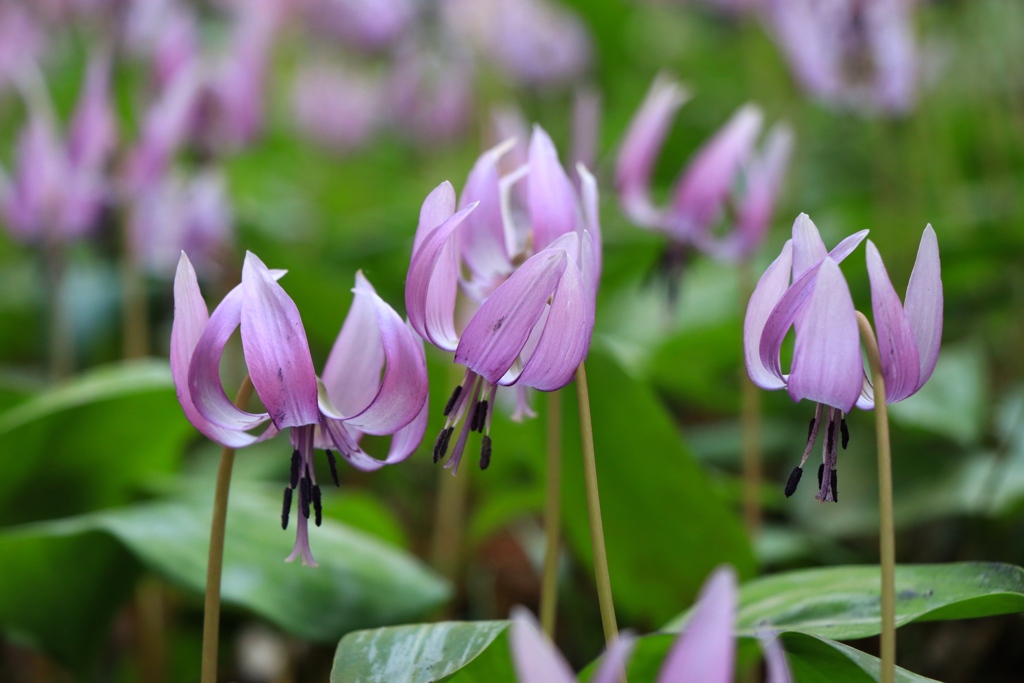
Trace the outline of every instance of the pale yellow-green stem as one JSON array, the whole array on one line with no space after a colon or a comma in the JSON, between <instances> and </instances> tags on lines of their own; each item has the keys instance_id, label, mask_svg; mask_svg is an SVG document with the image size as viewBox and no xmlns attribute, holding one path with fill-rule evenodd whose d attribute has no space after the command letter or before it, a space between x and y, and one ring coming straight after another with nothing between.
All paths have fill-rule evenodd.
<instances>
[{"instance_id":1,"label":"pale yellow-green stem","mask_svg":"<svg viewBox=\"0 0 1024 683\"><path fill-rule=\"evenodd\" d=\"M896 644L895 621L895 542L891 453L886 402L886 393L879 351L871 325L865 316L858 310L857 317L861 337L865 347L872 374L875 407L879 487L881 584L881 610L882 622L881 645L881 683L895 683Z\"/></svg>"},{"instance_id":2,"label":"pale yellow-green stem","mask_svg":"<svg viewBox=\"0 0 1024 683\"><path fill-rule=\"evenodd\" d=\"M223 447L217 474L210 539L204 612L201 683L215 683L217 679L221 582L229 488L235 452L233 448ZM254 388L247 374L236 395L235 405L241 408L247 408Z\"/></svg>"},{"instance_id":3,"label":"pale yellow-green stem","mask_svg":"<svg viewBox=\"0 0 1024 683\"><path fill-rule=\"evenodd\" d=\"M607 645L611 645L618 636L617 626L610 581L600 505L592 424L587 379L584 365L582 362L575 372L580 428L580 437L583 457L586 497L595 569L595 577L603 629Z\"/></svg>"},{"instance_id":4,"label":"pale yellow-green stem","mask_svg":"<svg viewBox=\"0 0 1024 683\"><path fill-rule=\"evenodd\" d=\"M561 460L562 456L561 443L561 395L559 390L547 394L547 472L544 523L546 542L540 605L541 623L544 633L553 639L556 621L558 592L557 575L560 541L561 511Z\"/></svg>"}]
</instances>

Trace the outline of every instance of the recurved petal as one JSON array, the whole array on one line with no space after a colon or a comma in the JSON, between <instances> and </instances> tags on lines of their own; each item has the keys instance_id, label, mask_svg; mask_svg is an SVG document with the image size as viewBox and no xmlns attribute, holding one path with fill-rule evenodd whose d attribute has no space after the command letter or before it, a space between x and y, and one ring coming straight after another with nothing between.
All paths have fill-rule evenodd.
<instances>
[{"instance_id":1,"label":"recurved petal","mask_svg":"<svg viewBox=\"0 0 1024 683\"><path fill-rule=\"evenodd\" d=\"M531 331L546 309L548 300L569 264L569 257L563 249L548 249L540 252L531 257L491 294L469 322L456 349L455 361L476 372L492 383L497 383L516 360L526 343Z\"/></svg>"},{"instance_id":2,"label":"recurved petal","mask_svg":"<svg viewBox=\"0 0 1024 683\"><path fill-rule=\"evenodd\" d=\"M345 320L325 363L321 378L332 403L342 416L352 416L366 409L375 398L380 388L381 376L385 361L384 347L376 310L375 292L360 270L356 276L353 301Z\"/></svg>"},{"instance_id":3,"label":"recurved petal","mask_svg":"<svg viewBox=\"0 0 1024 683\"><path fill-rule=\"evenodd\" d=\"M363 376L361 381L371 381L371 386L378 389L371 402L360 412L346 417L347 423L365 433L377 435L391 434L413 421L427 399L428 387L425 360L422 344L394 310L380 298L361 274L357 278L356 296L370 298L376 318L375 336L382 341L385 362L383 378Z\"/></svg>"},{"instance_id":4,"label":"recurved petal","mask_svg":"<svg viewBox=\"0 0 1024 683\"><path fill-rule=\"evenodd\" d=\"M255 389L277 428L315 424L319 422L319 411L317 401L317 380L299 311L293 301L275 280L261 260L247 251L242 272L241 338L247 366Z\"/></svg>"},{"instance_id":5,"label":"recurved petal","mask_svg":"<svg viewBox=\"0 0 1024 683\"><path fill-rule=\"evenodd\" d=\"M539 126L535 126L530 144L529 155L529 173L527 179L529 213L533 229L534 245L537 251L543 250L561 235L574 231L576 226L576 198L575 191L559 160L555 146L546 132Z\"/></svg>"},{"instance_id":6,"label":"recurved petal","mask_svg":"<svg viewBox=\"0 0 1024 683\"><path fill-rule=\"evenodd\" d=\"M913 332L899 297L892 285L880 255L872 241L868 240L866 248L867 269L870 283L873 315L886 392L886 402L891 403L902 400L917 390L920 371L919 355Z\"/></svg>"},{"instance_id":7,"label":"recurved petal","mask_svg":"<svg viewBox=\"0 0 1024 683\"><path fill-rule=\"evenodd\" d=\"M744 352L746 367L751 380L759 387L770 390L781 389L786 384L777 363L771 370L762 362L760 349L766 324L773 311L789 287L793 248L792 240L788 240L779 256L768 268L758 282L750 298L744 320ZM773 356L778 357L778 349Z\"/></svg>"},{"instance_id":8,"label":"recurved petal","mask_svg":"<svg viewBox=\"0 0 1024 683\"><path fill-rule=\"evenodd\" d=\"M685 87L663 74L659 74L655 79L640 108L632 120L622 143L616 165L615 178L616 187L623 210L629 219L642 227L651 228L660 227L662 220L661 210L654 206L651 196L651 184L655 163L676 112L690 97Z\"/></svg>"},{"instance_id":9,"label":"recurved petal","mask_svg":"<svg viewBox=\"0 0 1024 683\"><path fill-rule=\"evenodd\" d=\"M219 427L203 417L193 403L188 380L189 368L193 353L209 320L207 307L200 291L195 271L187 256L182 252L174 281L174 317L172 327L170 347L170 365L178 399L187 418L200 432L221 445L238 448L255 443L256 437L241 431L235 431Z\"/></svg>"},{"instance_id":10,"label":"recurved petal","mask_svg":"<svg viewBox=\"0 0 1024 683\"><path fill-rule=\"evenodd\" d=\"M801 213L794 222L792 230L793 252L793 280L795 281L808 270L827 256L828 252L815 225L806 213Z\"/></svg>"},{"instance_id":11,"label":"recurved petal","mask_svg":"<svg viewBox=\"0 0 1024 683\"><path fill-rule=\"evenodd\" d=\"M920 373L915 391L921 387L930 377L936 365L941 341L943 322L943 292L939 254L936 234L932 226L928 225L923 233L918 253L908 286L905 304L905 310L919 351Z\"/></svg>"},{"instance_id":12,"label":"recurved petal","mask_svg":"<svg viewBox=\"0 0 1024 683\"><path fill-rule=\"evenodd\" d=\"M738 597L737 580L733 568L725 566L717 569L704 585L695 607L693 616L668 653L657 678L657 683L732 683L735 663L735 626Z\"/></svg>"},{"instance_id":13,"label":"recurved petal","mask_svg":"<svg viewBox=\"0 0 1024 683\"><path fill-rule=\"evenodd\" d=\"M453 215L428 235L413 255L406 281L406 307L410 322L419 335L444 350L453 351L460 340L454 326L454 311L458 289L459 267L458 226L477 205L471 204Z\"/></svg>"},{"instance_id":14,"label":"recurved petal","mask_svg":"<svg viewBox=\"0 0 1024 683\"><path fill-rule=\"evenodd\" d=\"M480 157L469 174L461 199L462 207L476 201L477 207L462 223L459 229L462 255L470 269L479 277L488 278L496 274L504 274L513 270L509 259L502 205L498 164L503 155L515 145L515 140L507 140L486 152Z\"/></svg>"},{"instance_id":15,"label":"recurved petal","mask_svg":"<svg viewBox=\"0 0 1024 683\"><path fill-rule=\"evenodd\" d=\"M550 310L538 343L532 354L525 363L523 371L515 381L542 391L552 391L567 385L572 379L577 368L584 358L588 349L592 324L588 325L590 308L585 300L587 296L579 269L571 262L564 270L551 299Z\"/></svg>"},{"instance_id":16,"label":"recurved petal","mask_svg":"<svg viewBox=\"0 0 1024 683\"><path fill-rule=\"evenodd\" d=\"M844 239L828 254L831 259L837 263L841 263L866 237L869 233L869 230L861 230L851 235Z\"/></svg>"},{"instance_id":17,"label":"recurved petal","mask_svg":"<svg viewBox=\"0 0 1024 683\"><path fill-rule=\"evenodd\" d=\"M754 142L762 124L763 115L757 106L748 104L740 108L704 146L696 152L673 193L672 209L675 216L671 228L677 238L704 240L712 224L719 216L724 207L724 203L732 191L739 171L750 155Z\"/></svg>"},{"instance_id":18,"label":"recurved petal","mask_svg":"<svg viewBox=\"0 0 1024 683\"><path fill-rule=\"evenodd\" d=\"M414 239L413 254L417 251L422 243L430 233L453 215L456 208L456 194L451 182L444 181L427 196L421 207L418 225Z\"/></svg>"},{"instance_id":19,"label":"recurved petal","mask_svg":"<svg viewBox=\"0 0 1024 683\"><path fill-rule=\"evenodd\" d=\"M758 633L757 637L761 645L764 654L766 667L766 683L791 683L793 679L785 654L777 634L771 633Z\"/></svg>"},{"instance_id":20,"label":"recurved petal","mask_svg":"<svg viewBox=\"0 0 1024 683\"><path fill-rule=\"evenodd\" d=\"M858 329L851 294L837 264L827 257L820 266L796 339L792 366L788 381L788 390L794 401L807 399L850 412L861 393L863 368L860 350Z\"/></svg>"},{"instance_id":21,"label":"recurved petal","mask_svg":"<svg viewBox=\"0 0 1024 683\"><path fill-rule=\"evenodd\" d=\"M623 632L611 643L602 658L600 667L594 677L590 679L590 683L617 683L622 679L626 664L636 644L635 638L629 632Z\"/></svg>"},{"instance_id":22,"label":"recurved petal","mask_svg":"<svg viewBox=\"0 0 1024 683\"><path fill-rule=\"evenodd\" d=\"M596 276L599 280L603 260L598 192L597 184L595 178L583 164L577 164L577 169L580 179L582 198L582 206L585 224L585 230L590 233L596 259Z\"/></svg>"},{"instance_id":23,"label":"recurved petal","mask_svg":"<svg viewBox=\"0 0 1024 683\"><path fill-rule=\"evenodd\" d=\"M509 642L514 666L519 683L576 683L576 678L568 664L550 641L542 634L534 617L524 608L518 606L512 609Z\"/></svg>"},{"instance_id":24,"label":"recurved petal","mask_svg":"<svg viewBox=\"0 0 1024 683\"><path fill-rule=\"evenodd\" d=\"M236 408L225 393L220 379L219 368L225 345L240 323L243 294L241 286L236 286L222 300L211 315L194 350L188 369L189 390L195 407L203 418L215 425L233 431L245 431L264 423L269 417L268 413L253 414Z\"/></svg>"}]
</instances>

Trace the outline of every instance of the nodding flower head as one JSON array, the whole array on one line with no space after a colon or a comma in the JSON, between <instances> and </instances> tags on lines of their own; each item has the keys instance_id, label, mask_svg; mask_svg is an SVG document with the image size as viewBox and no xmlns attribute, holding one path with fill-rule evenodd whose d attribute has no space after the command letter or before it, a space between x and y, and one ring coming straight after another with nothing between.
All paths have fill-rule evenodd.
<instances>
[{"instance_id":1,"label":"nodding flower head","mask_svg":"<svg viewBox=\"0 0 1024 683\"><path fill-rule=\"evenodd\" d=\"M657 206L652 198L651 185L656 162L676 112L690 98L687 89L663 75L658 77L631 123L621 147L616 168L616 185L621 206L629 219L641 227L665 233L672 239L671 253L681 258L694 248L721 260L738 261L748 259L765 239L792 145L792 133L787 126L778 123L769 133L759 151L754 148L764 119L760 109L750 104L742 106L694 155L675 181L670 202L664 206ZM720 237L715 229L720 226L727 228Z\"/></svg>"},{"instance_id":2,"label":"nodding flower head","mask_svg":"<svg viewBox=\"0 0 1024 683\"><path fill-rule=\"evenodd\" d=\"M171 342L171 368L179 400L188 419L206 436L227 447L244 447L288 429L292 446L290 479L284 493L282 527L287 529L294 492L298 490L297 540L288 561L301 557L304 564L316 566L308 542L308 521L311 515L318 526L322 519L321 496L313 460L314 449L325 449L332 480L339 485L334 451L358 469L369 471L406 459L420 443L426 425L427 383L423 346L412 331L379 296L361 273L356 274L355 299L319 379L316 375L302 322L294 302L276 281L286 273L269 270L253 253L247 253L242 273L242 283L227 294L212 314L208 314L192 265L183 252L175 280L175 311ZM251 413L234 406L224 392L219 375L220 360L229 337L240 327L244 357L252 383L266 412ZM359 444L362 434L393 435L389 452L383 461L364 453ZM248 432L268 422L267 428L259 437Z\"/></svg>"},{"instance_id":3,"label":"nodding flower head","mask_svg":"<svg viewBox=\"0 0 1024 683\"><path fill-rule=\"evenodd\" d=\"M815 226L804 213L794 222L793 237L759 280L748 305L744 325L745 362L753 383L770 390L786 388L795 402L805 398L817 402L800 465L792 471L785 490L787 496L794 494L819 433L824 433L823 460L818 472L819 501L838 501L836 465L839 444L845 449L850 439L845 416L855 406L870 410L874 404L872 386L861 357L860 338L852 296L838 265L866 238L867 230L853 234L828 253ZM937 240L933 229L928 225L923 236L904 305L900 303L875 246L868 240L867 257L874 317L889 402L902 400L917 392L930 377L937 361L942 325L942 291ZM790 328L795 328L795 345L789 374L782 371L780 357L782 342Z\"/></svg>"},{"instance_id":4,"label":"nodding flower head","mask_svg":"<svg viewBox=\"0 0 1024 683\"><path fill-rule=\"evenodd\" d=\"M553 391L567 384L589 350L601 264L596 182L587 170L578 165L583 196L578 195L558 159L553 143L542 129L535 127L529 146L527 165L501 177L497 163L513 146L511 140L483 154L470 173L457 211L455 190L445 182L431 193L423 204L406 285L406 305L412 327L424 338L440 348L455 353L455 361L467 367L464 379L455 389L445 408L446 422L434 445L435 462L446 455L456 427L464 422L447 466L456 471L470 431L482 432L480 467L487 468L491 454L490 425L498 385ZM460 291L468 320L461 331L457 331L455 313ZM514 205L514 184L526 183L526 206ZM522 414L528 411L522 392L518 394Z\"/></svg>"}]
</instances>

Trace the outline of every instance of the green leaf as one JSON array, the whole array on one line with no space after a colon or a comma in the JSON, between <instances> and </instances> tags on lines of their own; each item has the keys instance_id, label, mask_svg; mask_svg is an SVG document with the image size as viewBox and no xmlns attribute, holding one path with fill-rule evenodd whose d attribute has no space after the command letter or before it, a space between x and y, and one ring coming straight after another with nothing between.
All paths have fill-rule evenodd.
<instances>
[{"instance_id":1,"label":"green leaf","mask_svg":"<svg viewBox=\"0 0 1024 683\"><path fill-rule=\"evenodd\" d=\"M222 583L222 603L252 611L297 637L319 642L334 642L350 630L401 622L421 617L444 602L449 596L448 584L408 553L329 519L309 531L318 569L284 562L294 542L294 526L287 533L280 528L280 500L251 487L235 487L230 497ZM212 499L198 494L188 498L142 504L22 528L0 538L32 537L44 553L58 553L71 542L79 551L84 540L99 537L127 567L138 567L132 555L148 568L197 595L204 594ZM124 596L123 590L95 589L107 585L105 577L89 574L84 579L70 549L44 573L32 572L38 561L31 555L5 551L5 576L23 576L23 581L4 581L21 593L47 595L57 586L88 587L105 609L114 609ZM50 644L59 640L61 621L41 617L30 624L35 641ZM0 621L9 630L18 630L18 619ZM105 555L101 568L116 563ZM82 620L91 613L80 609ZM117 580L116 587L129 582Z\"/></svg>"},{"instance_id":2,"label":"green leaf","mask_svg":"<svg viewBox=\"0 0 1024 683\"><path fill-rule=\"evenodd\" d=\"M794 631L840 640L863 638L880 634L880 577L878 566L848 566L794 571L745 582L741 588L737 629L750 636L758 629ZM957 563L949 564L898 566L896 570L896 624L900 626L911 622L971 618L1024 611L1024 568L996 563ZM678 630L685 622L686 614L667 624L666 630Z\"/></svg>"},{"instance_id":3,"label":"green leaf","mask_svg":"<svg viewBox=\"0 0 1024 683\"><path fill-rule=\"evenodd\" d=\"M11 639L46 653L75 671L86 671L94 665L108 638L110 627L121 604L127 599L141 570L139 564L125 548L109 535L100 532L62 533L55 530L37 527L0 534L0 555L3 559L3 579L0 583L0 628Z\"/></svg>"},{"instance_id":4,"label":"green leaf","mask_svg":"<svg viewBox=\"0 0 1024 683\"><path fill-rule=\"evenodd\" d=\"M511 670L505 633L509 625L508 621L480 621L476 622L444 622L433 624L420 624L368 630L351 633L341 640L336 651L331 678L332 683L391 683L398 681L413 683L437 683L447 681L483 655L484 664L493 674L495 665ZM483 677L467 671L456 679L462 683L479 680L497 683L510 679L502 677Z\"/></svg>"},{"instance_id":5,"label":"green leaf","mask_svg":"<svg viewBox=\"0 0 1024 683\"><path fill-rule=\"evenodd\" d=\"M881 664L879 659L838 642L802 633L786 633L782 637L787 657L796 683L834 683L839 680L845 683L873 683L881 680ZM895 680L899 683L934 683L934 679L924 677L897 666Z\"/></svg>"},{"instance_id":6,"label":"green leaf","mask_svg":"<svg viewBox=\"0 0 1024 683\"><path fill-rule=\"evenodd\" d=\"M196 433L179 408L167 362L143 361L105 367L85 374L57 388L47 390L0 415L0 437L7 453L17 456L5 458L4 476L0 478L0 516L8 524L56 518L129 502L139 486L154 475L173 472L185 441Z\"/></svg>"},{"instance_id":7,"label":"green leaf","mask_svg":"<svg viewBox=\"0 0 1024 683\"><path fill-rule=\"evenodd\" d=\"M734 511L719 497L677 433L671 419L648 387L631 378L606 354L593 348L587 363L603 524L607 543L610 577L618 608L662 622L671 616L671 607L691 600L709 573L719 564L730 563L745 577L753 574L754 562L749 542ZM564 392L566 445L563 480L563 508L568 541L580 557L591 567L591 543L579 447L575 393L570 386Z\"/></svg>"}]
</instances>

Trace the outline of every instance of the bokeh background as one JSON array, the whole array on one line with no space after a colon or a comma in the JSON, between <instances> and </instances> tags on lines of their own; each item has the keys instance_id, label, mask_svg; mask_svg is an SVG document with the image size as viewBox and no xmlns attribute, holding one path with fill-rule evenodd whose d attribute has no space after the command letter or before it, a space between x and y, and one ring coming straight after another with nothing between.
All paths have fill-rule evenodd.
<instances>
[{"instance_id":1,"label":"bokeh background","mask_svg":"<svg viewBox=\"0 0 1024 683\"><path fill-rule=\"evenodd\" d=\"M458 1L154 2L4 0L0 5L0 155L6 192L41 156L19 159L19 141L44 100L60 136L74 113L90 59L108 53L117 141L98 168L100 207L89 233L75 238L26 237L6 212L0 248L0 681L194 681L199 658L209 507L219 448L201 439L179 410L167 366L174 263L183 245L203 253L202 288L211 307L238 280L245 249L289 273L282 282L301 312L316 364L322 363L347 312L355 272L361 268L387 302L404 312L404 283L420 202L446 178L459 189L477 156L501 137L500 121L516 112L549 130L566 160L589 157L600 184L605 263L593 347L588 361L609 558L620 624L648 633L685 609L712 567L728 561L745 577L796 567L878 562L873 415L852 413L850 448L841 454L842 503L822 506L804 489L787 501L781 489L804 444L810 408L779 392L763 395L764 524L755 536L741 522L740 427L743 310L750 281L779 251L798 212L808 212L829 244L867 227L902 295L926 223L938 232L945 291L945 331L936 374L919 394L892 409L898 560L915 563L978 560L1024 564L1024 4L1014 0L948 0L908 3L916 67L909 104L894 112L855 98L836 104L802 89L765 18L735 3ZM432 414L427 443L407 462L370 475L344 469L341 489L325 491L326 527L311 532L320 570L284 564L293 536L279 529L279 489L287 477L290 447L280 439L248 449L237 457L229 525L221 661L226 680L326 681L337 639L353 629L441 618L501 619L515 603L536 607L540 586L546 396L531 399L540 417L517 425L497 411L489 470L464 467L454 486L429 458L429 441L458 372L449 358L428 348ZM697 255L686 266L674 301L657 275L665 238L630 226L618 207L611 178L619 142L655 75L664 70L687 84L694 96L681 110L658 163L657 184L664 191L691 155L742 103L753 102L794 129L796 143L767 242L746 273ZM945 681L1018 681L1024 666L1024 627L1018 615L912 626L900 630L900 665ZM565 394L565 543L560 573L559 644L577 667L591 660L603 645L592 579L574 400ZM153 153L146 122L192 63L202 64L198 112L179 136L159 118L153 130L173 139L155 180L133 176L133 160ZM435 538L440 487L466 489L453 537ZM870 292L859 251L843 264L856 304L866 310ZM52 329L73 341L63 372L53 364ZM237 346L221 368L229 392L244 372ZM213 190L190 183L214 174ZM876 653L871 639L853 644Z\"/></svg>"}]
</instances>

